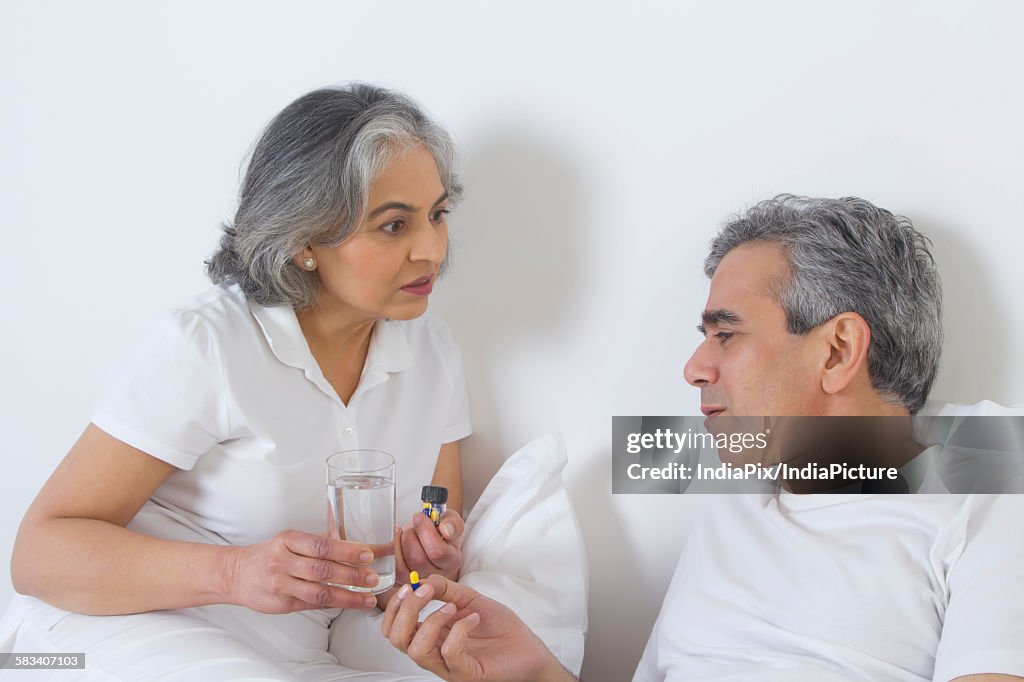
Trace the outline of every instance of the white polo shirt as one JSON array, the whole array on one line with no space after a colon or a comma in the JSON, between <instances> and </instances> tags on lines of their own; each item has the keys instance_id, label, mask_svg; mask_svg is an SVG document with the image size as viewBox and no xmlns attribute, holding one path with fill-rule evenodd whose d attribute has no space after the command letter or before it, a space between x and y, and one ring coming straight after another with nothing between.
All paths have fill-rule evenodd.
<instances>
[{"instance_id":1,"label":"white polo shirt","mask_svg":"<svg viewBox=\"0 0 1024 682\"><path fill-rule=\"evenodd\" d=\"M264 307L248 301L237 287L217 287L163 317L148 338L114 371L91 419L94 424L114 437L176 467L129 527L160 537L238 545L257 543L287 528L321 533L327 530L325 459L334 452L359 448L384 450L396 458L397 522L402 523L420 508L420 487L430 483L440 446L466 437L471 431L465 380L459 350L443 322L428 315L409 321L380 321L375 324L361 378L347 406L342 402L315 362L291 306Z\"/></svg>"},{"instance_id":2,"label":"white polo shirt","mask_svg":"<svg viewBox=\"0 0 1024 682\"><path fill-rule=\"evenodd\" d=\"M1018 526L1024 513L1024 495L796 495L784 492L778 495L722 495L708 501L685 547L633 682L733 682L752 680L763 682L946 682L964 674L991 672L1024 675L1024 546Z\"/></svg>"}]
</instances>

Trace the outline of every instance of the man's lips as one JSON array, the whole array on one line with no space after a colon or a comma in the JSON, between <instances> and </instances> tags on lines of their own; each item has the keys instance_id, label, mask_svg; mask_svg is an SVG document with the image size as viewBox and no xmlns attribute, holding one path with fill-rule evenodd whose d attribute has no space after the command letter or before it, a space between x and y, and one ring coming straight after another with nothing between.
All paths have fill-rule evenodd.
<instances>
[{"instance_id":1,"label":"man's lips","mask_svg":"<svg viewBox=\"0 0 1024 682\"><path fill-rule=\"evenodd\" d=\"M707 417L711 417L716 416L724 412L726 408L722 406L712 405L707 406L701 406L701 412Z\"/></svg>"}]
</instances>

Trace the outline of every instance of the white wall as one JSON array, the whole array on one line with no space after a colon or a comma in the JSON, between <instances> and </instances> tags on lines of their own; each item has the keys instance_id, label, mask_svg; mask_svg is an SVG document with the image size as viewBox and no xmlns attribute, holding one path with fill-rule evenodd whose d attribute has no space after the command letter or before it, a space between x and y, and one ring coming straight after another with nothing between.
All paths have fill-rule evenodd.
<instances>
[{"instance_id":1,"label":"white wall","mask_svg":"<svg viewBox=\"0 0 1024 682\"><path fill-rule=\"evenodd\" d=\"M477 431L467 448L468 480L477 491L506 454L541 433L561 429L571 449L568 482L584 526L592 566L591 633L584 673L589 682L628 680L656 612L697 499L610 495L610 415L694 412L697 394L682 381L681 368L698 337L693 328L707 288L699 269L705 245L723 218L755 200L783 191L828 196L856 194L911 217L933 240L946 291L946 351L936 398L1024 403L1024 317L1020 313L1024 156L1024 98L1020 86L1022 3L752 2L619 3L614 11L586 3L343 3L329 2L23 3L6 6L0 28L0 202L6 258L0 277L8 312L0 338L4 475L0 477L0 555L8 554L21 513L85 424L107 368L137 340L155 313L205 287L201 263L215 245L219 222L231 216L241 159L263 124L291 99L319 85L357 79L391 85L410 93L449 127L462 146L467 200L453 217L457 267L433 299L464 346ZM0 568L0 605L11 594Z\"/></svg>"}]
</instances>

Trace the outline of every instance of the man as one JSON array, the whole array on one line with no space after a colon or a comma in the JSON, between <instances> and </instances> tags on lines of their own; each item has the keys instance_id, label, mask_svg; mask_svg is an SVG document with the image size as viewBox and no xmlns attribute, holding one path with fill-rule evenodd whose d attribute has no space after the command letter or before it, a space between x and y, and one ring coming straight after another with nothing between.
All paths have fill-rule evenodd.
<instances>
[{"instance_id":1,"label":"man","mask_svg":"<svg viewBox=\"0 0 1024 682\"><path fill-rule=\"evenodd\" d=\"M1012 525L1024 510L1017 497L794 495L784 489L779 494L724 496L709 501L683 552L635 680L693 679L808 680L1020 680L1005 673L1024 674L1024 593L1019 589L1023 552ZM909 417L923 407L936 373L941 346L940 288L926 239L905 220L860 199L832 200L782 196L761 203L725 226L713 242L704 268L712 283L701 326L707 337L684 368L685 379L701 391L702 412L713 420L728 416Z\"/></svg>"},{"instance_id":2,"label":"man","mask_svg":"<svg viewBox=\"0 0 1024 682\"><path fill-rule=\"evenodd\" d=\"M1002 682L1024 677L1024 550L1015 526L1024 509L1017 496L796 495L784 490L774 494L719 496L709 501L684 550L634 680L727 680L828 682L832 680ZM924 405L936 373L941 346L941 290L926 239L905 220L858 198L833 200L783 196L760 203L726 226L714 240L704 268L712 283L700 326L706 337L683 370L687 381L701 390L702 411L711 421L732 416L910 417ZM488 613L472 616L469 595L438 585L430 589L455 595L455 608L430 616L416 635L417 598L388 609L385 631L391 641L441 677L454 680L573 679L549 661L517 620L506 618L507 647L483 630ZM515 660L529 661L530 668L515 669Z\"/></svg>"}]
</instances>

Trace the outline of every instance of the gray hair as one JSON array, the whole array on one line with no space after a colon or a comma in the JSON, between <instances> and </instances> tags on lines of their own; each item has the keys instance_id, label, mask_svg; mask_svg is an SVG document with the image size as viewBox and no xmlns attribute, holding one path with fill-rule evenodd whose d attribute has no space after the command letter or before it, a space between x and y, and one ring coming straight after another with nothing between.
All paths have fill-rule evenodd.
<instances>
[{"instance_id":1,"label":"gray hair","mask_svg":"<svg viewBox=\"0 0 1024 682\"><path fill-rule=\"evenodd\" d=\"M289 304L298 309L312 306L317 300L317 275L295 266L294 257L310 244L335 246L354 232L366 209L370 185L389 162L421 144L435 159L443 187L453 205L461 197L462 189L455 172L455 148L449 135L431 120L407 97L380 87L355 82L349 85L315 90L292 102L270 122L252 153L240 191L239 205L233 223L225 224L218 251L206 262L208 275L214 283L237 283L248 299L263 305Z\"/></svg>"},{"instance_id":2,"label":"gray hair","mask_svg":"<svg viewBox=\"0 0 1024 682\"><path fill-rule=\"evenodd\" d=\"M915 230L910 221L858 198L825 199L786 195L760 202L725 225L713 241L703 269L710 279L727 252L749 241L780 244L787 255L790 273L788 282L780 283L776 294L786 316L789 333L802 335L845 311L863 316L871 331L867 365L872 386L885 401L906 407L913 415L924 405L936 375L943 337L941 318L941 285L927 237Z\"/></svg>"}]
</instances>

